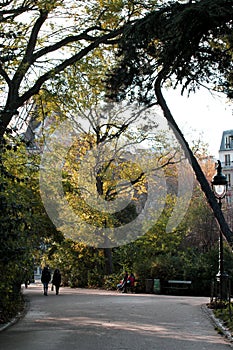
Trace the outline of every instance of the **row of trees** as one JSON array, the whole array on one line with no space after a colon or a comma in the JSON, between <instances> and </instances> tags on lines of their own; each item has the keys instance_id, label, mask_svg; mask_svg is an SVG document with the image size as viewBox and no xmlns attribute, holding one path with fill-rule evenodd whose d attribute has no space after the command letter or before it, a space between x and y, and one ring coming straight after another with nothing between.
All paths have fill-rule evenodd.
<instances>
[{"instance_id":1,"label":"row of trees","mask_svg":"<svg viewBox=\"0 0 233 350\"><path fill-rule=\"evenodd\" d=\"M1 2L0 7L0 90L1 94L0 117L1 176L1 198L2 204L0 242L1 256L0 317L1 321L11 316L15 309L20 297L20 285L27 277L27 271L31 271L34 263L42 264L42 252L57 241L63 240L62 234L53 226L44 209L39 194L38 168L40 161L27 156L23 159L19 156L20 149L18 145L24 113L29 120L36 113L37 121L43 122L46 118L50 118L54 110L58 112L57 116L62 120L66 118L67 110L73 111L78 102L83 101L85 106L89 106L93 98L99 96L103 90L101 81L106 67L111 60L111 54L107 47L114 47L124 24L144 8L140 5L133 6L129 3L125 9L123 3L117 2L108 5L101 1L79 2L38 0L38 1L11 0ZM15 155L12 159L12 163L8 166L11 155ZM149 1L144 4L149 7ZM103 53L106 46L106 54ZM124 19L122 14L124 9Z\"/></svg>"},{"instance_id":2,"label":"row of trees","mask_svg":"<svg viewBox=\"0 0 233 350\"><path fill-rule=\"evenodd\" d=\"M205 0L186 3L179 1L166 2L148 1L96 1L83 2L32 0L8 0L0 3L0 80L1 104L0 108L1 186L1 198L0 267L3 274L0 290L0 309L2 321L11 315L20 297L20 286L33 264L44 260L60 267L70 285L101 285L99 277L124 268L133 268L140 278L150 275L164 277L161 266L165 266L165 258L174 263L178 247L186 247L180 252L178 261L188 265L186 250L190 226L179 228L180 221L167 233L167 225L171 228L174 220L167 219L177 207L179 216L179 164L186 157L189 161L229 244L232 240L232 234L222 214L199 165L173 118L162 95L162 87L168 81L192 89L199 84L212 83L215 88L223 86L230 98L232 82L232 0ZM42 145L44 141L52 143L49 138L58 124L68 119L73 121L77 139L63 160L64 154L53 152L57 156L53 162L55 172L44 173L47 178L42 189L42 198L50 217L46 213L39 194L39 169L41 150L51 160L49 153ZM111 100L126 97L127 102L137 102L137 111L142 109L144 114L133 113L121 120L111 117L105 109L103 116L94 106L100 106L106 99L106 89ZM141 221L139 232L128 237L129 232L123 231L117 239L111 234L136 219L149 202L150 188L147 176L151 175L152 185L163 193L169 188L168 194L157 198L157 208L149 208L149 220ZM64 164L61 181L65 199L76 215L83 219L78 234L74 230L74 240L70 240L70 211L65 221L60 210L65 201L59 202L53 177L59 170L55 165L57 159L57 164ZM155 102L161 106L165 117L180 143L181 148L169 134L168 140L162 136L154 113L145 114ZM32 140L21 136L24 115L40 128L40 138L34 145L38 151L32 152ZM123 203L127 203L127 210L101 210L98 200L109 208L116 208L116 200L118 196ZM79 177L80 169L91 177L85 188ZM141 163L133 157L135 144L140 153ZM110 232L107 241L102 242L106 228ZM93 201L93 186L97 195L97 202ZM67 125L63 133L73 134ZM173 273L185 276L186 272L180 270ZM92 231L86 231L87 224L92 226ZM97 231L100 244L96 245ZM86 169L80 168L84 161ZM94 156L95 163L89 163ZM62 235L68 233L68 240ZM70 261L63 258L70 255ZM98 153L101 148L102 160ZM83 241L76 240L81 236Z\"/></svg>"},{"instance_id":3,"label":"row of trees","mask_svg":"<svg viewBox=\"0 0 233 350\"><path fill-rule=\"evenodd\" d=\"M161 176L161 166L167 179L164 184L154 178L155 184L160 186L159 193L165 194L161 185L165 185L166 191L165 201L155 220L153 215L145 218L146 230L140 232L128 241L126 236L124 242L118 247L105 246L100 248L96 239L92 247L88 242L85 229L86 218L84 217L78 232L74 231L73 240L67 235L68 225L56 228L51 222L45 211L39 193L39 169L40 155L29 148L22 142L6 145L2 160L2 171L1 182L9 191L2 191L1 202L2 206L1 235L1 269L4 282L0 287L2 320L12 315L19 302L21 284L31 278L34 266L48 264L53 268L59 267L63 276L63 283L72 287L96 287L115 288L125 269L132 270L143 285L141 290L145 290L145 279L150 278L159 278L163 281L174 278L186 279L190 278L196 285L194 293L209 293L210 284L217 271L218 265L217 249L218 231L216 224L199 188L196 183L193 191L190 206L183 221L176 223L172 230L167 230L168 223L176 206L179 185L178 168L183 161L181 149L174 147L175 143L167 142L162 132L156 135L155 151L148 150L146 154L152 162L153 167L149 167L150 171ZM63 186L67 201L78 216L87 216L89 212L88 223L92 225L95 234L95 227L103 227L103 214L91 206L86 208L85 195L90 192L92 197L92 183L80 181L79 172L84 156L90 149L90 139L92 147L98 138L95 134L91 134L88 127L89 132L78 139L78 143L74 143L67 155L63 170ZM125 220L134 220L139 206L139 214L147 193L146 179L150 174L145 172L145 178L135 172L135 163L131 166L125 160L116 166L116 158L111 158L112 162L108 162L105 154L102 164L107 164L98 174L98 178L94 178L94 186L101 184L102 196L108 199L115 195L126 196L122 188L135 186L140 189L131 197L131 205L127 209L127 215L118 215L116 223L124 224ZM114 231L114 214L104 212L104 218ZM116 190L116 185L122 175L124 180L132 178L132 170L134 182L122 182ZM54 182L52 188L48 187L49 202L52 206ZM182 197L182 208L178 208L178 216L183 217L185 197ZM208 174L210 178L215 171L213 161ZM229 253L227 263L229 272L231 272L231 258ZM131 145L136 143L131 133ZM88 170L86 168L84 176L88 177ZM153 212L159 208L151 207ZM141 157L141 167L144 159ZM159 200L165 199L159 196ZM117 174L116 178L111 176Z\"/></svg>"},{"instance_id":4,"label":"row of trees","mask_svg":"<svg viewBox=\"0 0 233 350\"><path fill-rule=\"evenodd\" d=\"M69 1L53 1L48 4L45 0L21 2L8 1L1 4L1 24L2 34L1 67L0 71L4 101L0 112L1 126L0 136L3 137L13 117L26 102L46 86L51 92L51 85L60 90L64 98L67 97L67 86L74 87L74 73L78 73L75 78L84 90L79 90L79 94L72 94L72 97L78 97L78 102L83 96L83 91L95 97L103 93L103 85L97 83L91 72L101 66L98 76L99 80L106 73L107 67L111 70L116 61L117 66L107 81L111 98L118 96L119 88L124 91L123 98L130 90L130 97L144 103L148 101L153 85L157 102L161 107L167 120L182 145L221 228L229 244L232 239L232 235L198 163L163 98L162 87L169 79L174 85L181 84L184 89L194 90L200 84L208 83L215 87L222 87L231 97L232 73L232 33L231 29L232 9L232 0L214 1L207 0L184 3L177 1L169 3L165 2L161 5L155 1L148 1L144 3L115 1L111 4L100 1L93 1L86 4L71 5Z\"/></svg>"},{"instance_id":5,"label":"row of trees","mask_svg":"<svg viewBox=\"0 0 233 350\"><path fill-rule=\"evenodd\" d=\"M61 269L63 277L63 284L72 287L104 288L115 289L122 277L125 270L133 271L140 284L139 291L146 292L146 279L160 279L162 287L166 286L166 282L171 279L192 280L192 295L203 295L210 296L212 282L216 281L216 275L218 271L218 243L219 231L214 218L198 187L196 187L188 210L184 220L173 232L166 232L166 225L169 218L171 208L164 211L158 222L143 236L132 242L122 246L113 248L112 253L113 270L111 275L106 273L106 258L102 249L92 248L68 239L60 244L54 244L48 250L45 255L47 263L54 269L57 265ZM231 278L233 265L231 250L225 245L224 250L224 268ZM161 291L166 292L166 288Z\"/></svg>"},{"instance_id":6,"label":"row of trees","mask_svg":"<svg viewBox=\"0 0 233 350\"><path fill-rule=\"evenodd\" d=\"M11 145L7 144L2 150L0 182L1 180L1 195L0 199L1 203L0 240L0 267L1 271L0 298L0 321L12 316L18 310L17 306L21 304L21 284L32 278L35 258L42 253L41 251L47 239L58 239L59 234L51 223L42 205L39 193L38 182L38 171L36 157L29 157L25 145L15 139L15 143Z\"/></svg>"}]
</instances>

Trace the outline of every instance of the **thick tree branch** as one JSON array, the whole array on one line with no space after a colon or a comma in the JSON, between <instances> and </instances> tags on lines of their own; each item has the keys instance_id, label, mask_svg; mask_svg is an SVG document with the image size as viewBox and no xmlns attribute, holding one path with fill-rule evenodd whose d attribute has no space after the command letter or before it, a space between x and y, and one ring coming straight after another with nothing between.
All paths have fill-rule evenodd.
<instances>
[{"instance_id":1,"label":"thick tree branch","mask_svg":"<svg viewBox=\"0 0 233 350\"><path fill-rule=\"evenodd\" d=\"M14 76L12 80L19 86L26 73L30 67L30 65L34 62L33 57L33 53L36 46L39 31L46 20L49 12L47 11L40 11L40 16L35 23L32 29L30 38L29 39L25 52L24 56L16 71Z\"/></svg>"},{"instance_id":2,"label":"thick tree branch","mask_svg":"<svg viewBox=\"0 0 233 350\"><path fill-rule=\"evenodd\" d=\"M16 110L24 104L29 99L34 95L38 93L43 84L47 81L63 71L69 66L80 60L93 50L99 46L99 45L108 43L111 39L116 38L122 33L123 27L103 35L95 38L88 35L88 31L97 27L93 27L78 36L72 36L65 39L32 55L32 47L27 49L32 57L29 65L24 66L24 58L12 80L13 81L7 80L8 84L10 88L6 105L4 111L1 112L0 119L0 139L4 134L5 130ZM80 51L48 71L37 79L33 86L26 91L22 96L19 96L19 90L20 84L30 66L40 57L47 53L52 52L62 47L65 47L68 43L81 40L82 39L90 40L92 42ZM38 26L31 38L32 42L31 44L35 47L35 43L33 40L36 40L37 31L45 18L44 18L36 25ZM0 73L3 77L4 73L6 79L7 77L5 71L0 69Z\"/></svg>"},{"instance_id":3,"label":"thick tree branch","mask_svg":"<svg viewBox=\"0 0 233 350\"><path fill-rule=\"evenodd\" d=\"M92 43L95 43L98 39L103 40L104 43L112 44L117 42L117 40L111 41L110 40L115 37L122 33L123 29L123 28L110 32L99 37L99 38L95 36L90 35L87 33L95 30L102 31L103 31L101 27L94 26L96 27L92 27L77 35L75 35L69 36L52 45L50 45L39 50L33 54L33 62L47 54L58 50L63 47L67 46L68 44L77 42L83 40L85 40Z\"/></svg>"},{"instance_id":4,"label":"thick tree branch","mask_svg":"<svg viewBox=\"0 0 233 350\"><path fill-rule=\"evenodd\" d=\"M233 244L233 234L225 220L224 216L205 176L197 160L193 154L190 148L181 131L175 121L168 107L161 91L161 87L166 75L162 70L158 76L155 82L154 88L158 103L163 111L164 115L173 131L175 135L182 147L195 173L197 179L213 211L215 217L223 234L228 242L232 246Z\"/></svg>"},{"instance_id":5,"label":"thick tree branch","mask_svg":"<svg viewBox=\"0 0 233 350\"><path fill-rule=\"evenodd\" d=\"M122 33L123 29L124 28L119 28L121 29L116 30L97 38L96 39L95 41L80 51L76 54L65 60L63 62L47 72L39 78L33 86L19 98L19 105L21 105L27 100L34 95L38 93L42 85L48 80L57 74L58 74L63 71L69 66L80 60L84 57L90 52L99 46L99 45L104 43L110 39L110 38L115 37ZM65 38L64 41L66 40Z\"/></svg>"},{"instance_id":6,"label":"thick tree branch","mask_svg":"<svg viewBox=\"0 0 233 350\"><path fill-rule=\"evenodd\" d=\"M9 5L14 2L12 1L7 2L9 3L4 4L0 4L0 9L1 7L0 14L0 22L4 20L5 21L11 19L11 20L23 13L27 11L32 8L36 4L28 4L20 6L17 9L16 7L9 9L4 9L4 7Z\"/></svg>"},{"instance_id":7,"label":"thick tree branch","mask_svg":"<svg viewBox=\"0 0 233 350\"><path fill-rule=\"evenodd\" d=\"M36 45L39 32L42 26L46 20L48 16L49 11L41 11L40 14L40 16L35 23L33 29L32 27L31 35L28 42L23 61L30 61L32 55L34 51Z\"/></svg>"}]
</instances>

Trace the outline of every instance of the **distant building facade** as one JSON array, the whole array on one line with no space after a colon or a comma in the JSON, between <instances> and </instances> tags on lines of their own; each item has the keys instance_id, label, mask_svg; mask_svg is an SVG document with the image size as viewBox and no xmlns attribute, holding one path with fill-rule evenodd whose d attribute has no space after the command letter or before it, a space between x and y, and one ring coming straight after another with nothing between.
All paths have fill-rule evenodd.
<instances>
[{"instance_id":1,"label":"distant building facade","mask_svg":"<svg viewBox=\"0 0 233 350\"><path fill-rule=\"evenodd\" d=\"M228 204L233 202L233 129L231 130L223 131L222 138L219 151L219 160L221 161L223 173L227 177L228 183L227 200Z\"/></svg>"}]
</instances>

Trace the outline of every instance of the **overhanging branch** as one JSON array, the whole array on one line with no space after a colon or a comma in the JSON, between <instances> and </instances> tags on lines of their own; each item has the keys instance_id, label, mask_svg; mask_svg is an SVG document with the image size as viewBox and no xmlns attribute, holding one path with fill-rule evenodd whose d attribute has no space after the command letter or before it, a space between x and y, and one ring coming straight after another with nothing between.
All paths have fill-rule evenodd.
<instances>
[{"instance_id":1,"label":"overhanging branch","mask_svg":"<svg viewBox=\"0 0 233 350\"><path fill-rule=\"evenodd\" d=\"M164 71L160 71L154 85L154 89L155 93L158 103L163 111L164 115L173 131L178 141L181 145L187 158L193 169L197 179L203 191L212 210L220 228L228 243L232 246L233 244L233 233L230 229L225 219L217 201L203 172L198 162L184 137L184 136L175 121L168 107L161 91L162 83L165 79L166 75Z\"/></svg>"}]
</instances>

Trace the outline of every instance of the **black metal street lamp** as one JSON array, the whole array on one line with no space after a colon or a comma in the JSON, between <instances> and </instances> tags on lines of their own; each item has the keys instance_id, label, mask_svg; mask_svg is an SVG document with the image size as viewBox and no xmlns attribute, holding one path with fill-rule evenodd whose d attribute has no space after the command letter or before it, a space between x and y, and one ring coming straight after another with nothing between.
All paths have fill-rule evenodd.
<instances>
[{"instance_id":1,"label":"black metal street lamp","mask_svg":"<svg viewBox=\"0 0 233 350\"><path fill-rule=\"evenodd\" d=\"M226 176L222 173L222 168L221 163L218 159L217 173L213 178L212 182L211 182L213 193L214 191L215 196L218 200L219 206L221 210L222 204L222 200L225 196L227 191L228 183ZM221 302L223 299L227 299L227 291L226 284L228 277L228 275L224 272L224 268L223 263L224 265L223 254L223 236L221 231L220 229L219 236L219 270L216 276L217 280L219 284L219 297Z\"/></svg>"}]
</instances>

